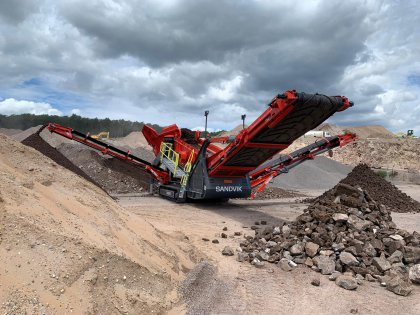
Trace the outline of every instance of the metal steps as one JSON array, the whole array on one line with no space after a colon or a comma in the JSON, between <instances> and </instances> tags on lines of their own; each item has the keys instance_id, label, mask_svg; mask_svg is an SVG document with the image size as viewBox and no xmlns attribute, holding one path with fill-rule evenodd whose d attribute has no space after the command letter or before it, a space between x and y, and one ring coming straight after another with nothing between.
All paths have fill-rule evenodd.
<instances>
[{"instance_id":1,"label":"metal steps","mask_svg":"<svg viewBox=\"0 0 420 315\"><path fill-rule=\"evenodd\" d=\"M179 164L176 168L176 173L174 173L175 166L173 161L172 161L165 157L163 157L162 160L162 164L166 166L166 167L174 176L175 177L181 178L182 177L186 174L185 173L181 168Z\"/></svg>"}]
</instances>

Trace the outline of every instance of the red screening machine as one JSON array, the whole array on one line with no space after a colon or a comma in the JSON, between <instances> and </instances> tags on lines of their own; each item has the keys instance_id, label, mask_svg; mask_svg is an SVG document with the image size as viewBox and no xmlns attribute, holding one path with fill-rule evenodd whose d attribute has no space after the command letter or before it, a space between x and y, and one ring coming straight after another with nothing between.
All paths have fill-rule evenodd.
<instances>
[{"instance_id":1,"label":"red screening machine","mask_svg":"<svg viewBox=\"0 0 420 315\"><path fill-rule=\"evenodd\" d=\"M264 112L248 127L244 129L235 137L200 138L200 131L196 132L173 125L166 127L159 133L149 126L145 125L142 131L156 157L153 163L148 162L99 140L93 138L70 128L51 123L46 127L52 132L87 145L104 153L123 160L147 171L152 175L151 187L157 190L161 196L178 201L209 199L215 200L251 197L262 190L272 179L305 161L334 148L343 146L356 139L356 134L339 135L321 139L312 144L286 155L278 155L298 138L319 125L335 113L343 111L354 105L344 96L327 96L319 94L299 93L292 90L274 97ZM224 146L216 145L223 142Z\"/></svg>"}]
</instances>

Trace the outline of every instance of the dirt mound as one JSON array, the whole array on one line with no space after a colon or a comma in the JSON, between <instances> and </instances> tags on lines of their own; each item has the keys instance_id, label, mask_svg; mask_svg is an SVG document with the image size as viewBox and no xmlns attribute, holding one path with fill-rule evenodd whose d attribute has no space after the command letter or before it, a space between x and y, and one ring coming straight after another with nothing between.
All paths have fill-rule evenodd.
<instances>
[{"instance_id":1,"label":"dirt mound","mask_svg":"<svg viewBox=\"0 0 420 315\"><path fill-rule=\"evenodd\" d=\"M21 131L10 136L12 138L17 141L22 142L29 137L36 133L40 135L42 139L44 139L48 144L54 148L63 143L72 143L72 140L68 139L65 138L52 133L46 129L43 129L40 133L39 130L41 129L42 125L37 125L39 126L32 127L23 131Z\"/></svg>"},{"instance_id":2,"label":"dirt mound","mask_svg":"<svg viewBox=\"0 0 420 315\"><path fill-rule=\"evenodd\" d=\"M255 227L255 237L248 236L240 245L243 252L238 252L238 260L250 262L257 267L262 267L265 261L272 263L278 263L283 270L290 270L299 264L305 265L325 275L331 275L330 280L336 280L337 285L346 289L356 289L362 280L377 281L385 284L388 290L400 295L408 295L411 291L407 269L420 262L420 234L416 232L411 233L397 228L391 217L391 212L384 206L374 200L367 191L361 190L352 186L340 183L334 189L317 200L306 209L294 222L281 226L270 226L263 228Z\"/></svg>"},{"instance_id":3,"label":"dirt mound","mask_svg":"<svg viewBox=\"0 0 420 315\"><path fill-rule=\"evenodd\" d=\"M294 191L290 191L286 190L276 187L266 187L264 190L259 193L257 193L254 199L257 200L275 199L290 198L302 197L306 197L306 195Z\"/></svg>"},{"instance_id":4,"label":"dirt mound","mask_svg":"<svg viewBox=\"0 0 420 315\"><path fill-rule=\"evenodd\" d=\"M323 190L330 189L333 187L351 171L352 167L337 162L325 157L320 156L312 160L307 161L286 173L280 175L274 179L270 186L293 190L306 189L310 189Z\"/></svg>"},{"instance_id":5,"label":"dirt mound","mask_svg":"<svg viewBox=\"0 0 420 315\"><path fill-rule=\"evenodd\" d=\"M15 135L22 132L22 130L18 129L14 129L0 128L0 133L5 135L10 136Z\"/></svg>"},{"instance_id":6,"label":"dirt mound","mask_svg":"<svg viewBox=\"0 0 420 315\"><path fill-rule=\"evenodd\" d=\"M44 129L40 134L31 129L25 132L25 136L29 134L21 143L34 148L53 160L58 164L93 183L108 193L112 194L131 193L138 193L144 191L148 191L150 180L150 175L146 172L139 168L114 158L104 156L89 148L74 142L50 133ZM145 157L150 161L152 153L147 151L147 153L141 152L140 159ZM145 151L143 148L136 151ZM49 145L53 142L53 146ZM56 144L57 148L53 147ZM132 152L134 154L139 152Z\"/></svg>"},{"instance_id":7,"label":"dirt mound","mask_svg":"<svg viewBox=\"0 0 420 315\"><path fill-rule=\"evenodd\" d=\"M140 147L145 148L150 148L150 147L142 132L138 131L139 132L132 132L126 136L122 138L116 138L108 140L109 142L114 143L119 145L123 145L134 148Z\"/></svg>"},{"instance_id":8,"label":"dirt mound","mask_svg":"<svg viewBox=\"0 0 420 315\"><path fill-rule=\"evenodd\" d=\"M388 207L391 211L404 213L405 212L420 212L420 203L414 200L409 196L401 191L391 183L385 180L375 173L365 164L360 164L353 169L346 178L345 178L340 182L347 184L360 187L369 193L372 198L379 203L383 204Z\"/></svg>"},{"instance_id":9,"label":"dirt mound","mask_svg":"<svg viewBox=\"0 0 420 315\"><path fill-rule=\"evenodd\" d=\"M42 126L43 125L39 125L27 129L11 136L14 140L21 142L25 139L34 134L38 132Z\"/></svg>"},{"instance_id":10,"label":"dirt mound","mask_svg":"<svg viewBox=\"0 0 420 315\"><path fill-rule=\"evenodd\" d=\"M381 125L370 125L366 126L360 126L348 127L344 127L344 129L357 134L359 138L363 139L370 138L380 138L391 139L395 138L394 134Z\"/></svg>"},{"instance_id":11,"label":"dirt mound","mask_svg":"<svg viewBox=\"0 0 420 315\"><path fill-rule=\"evenodd\" d=\"M150 175L145 171L135 166L114 158L104 156L82 145L75 143L71 144L61 144L57 149L80 170L81 170L97 183L102 188L110 194L133 193L137 193L143 191L148 191L150 180Z\"/></svg>"},{"instance_id":12,"label":"dirt mound","mask_svg":"<svg viewBox=\"0 0 420 315\"><path fill-rule=\"evenodd\" d=\"M79 168L77 167L69 160L57 150L51 146L45 141L43 140L37 132L30 135L23 140L22 143L23 144L33 148L40 152L54 161L58 164L78 175L93 183L94 184L100 186L95 181Z\"/></svg>"},{"instance_id":13,"label":"dirt mound","mask_svg":"<svg viewBox=\"0 0 420 315\"><path fill-rule=\"evenodd\" d=\"M178 301L176 292L178 283L184 278L184 270L192 269L194 265L189 256L190 247L182 240L174 238L157 230L139 216L119 206L100 189L59 165L44 155L5 136L0 135L0 290L1 312L7 314L34 313L61 314L69 313L80 314L107 314L118 313L137 314L166 313Z\"/></svg>"},{"instance_id":14,"label":"dirt mound","mask_svg":"<svg viewBox=\"0 0 420 315\"><path fill-rule=\"evenodd\" d=\"M353 126L341 126L333 124L325 123L317 127L316 130L320 130L328 132L332 135L343 134L344 131L349 131L357 134L360 139L375 138L391 139L395 137L393 133L384 127L380 125Z\"/></svg>"},{"instance_id":15,"label":"dirt mound","mask_svg":"<svg viewBox=\"0 0 420 315\"><path fill-rule=\"evenodd\" d=\"M332 159L342 163L348 163L354 165L364 163L372 167L379 168L386 168L398 170L406 169L420 171L420 161L417 156L420 156L420 139L399 139L387 140L384 139L380 140L360 140L349 144L339 149L335 150Z\"/></svg>"},{"instance_id":16,"label":"dirt mound","mask_svg":"<svg viewBox=\"0 0 420 315\"><path fill-rule=\"evenodd\" d=\"M343 127L333 124L328 123L324 123L315 128L315 130L318 130L327 132L332 135L338 135L343 134Z\"/></svg>"},{"instance_id":17,"label":"dirt mound","mask_svg":"<svg viewBox=\"0 0 420 315\"><path fill-rule=\"evenodd\" d=\"M223 133L219 136L235 136L239 134L243 129L243 125L241 124L237 126L231 130ZM245 128L249 127L247 126L249 125L245 125Z\"/></svg>"}]
</instances>

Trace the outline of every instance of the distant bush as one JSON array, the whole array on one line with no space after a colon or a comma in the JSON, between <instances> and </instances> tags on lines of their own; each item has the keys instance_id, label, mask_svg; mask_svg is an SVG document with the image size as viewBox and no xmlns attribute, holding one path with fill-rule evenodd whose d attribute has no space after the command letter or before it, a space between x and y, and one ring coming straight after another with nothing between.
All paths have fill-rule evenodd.
<instances>
[{"instance_id":1,"label":"distant bush","mask_svg":"<svg viewBox=\"0 0 420 315\"><path fill-rule=\"evenodd\" d=\"M379 170L375 172L377 173L376 174L381 177L384 178L386 178L388 176L388 172L385 170Z\"/></svg>"}]
</instances>

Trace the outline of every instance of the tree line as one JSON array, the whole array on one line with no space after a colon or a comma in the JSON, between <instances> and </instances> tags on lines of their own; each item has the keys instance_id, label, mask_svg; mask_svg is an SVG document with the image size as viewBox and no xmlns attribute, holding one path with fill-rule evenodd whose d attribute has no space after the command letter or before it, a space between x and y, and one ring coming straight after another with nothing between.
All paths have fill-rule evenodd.
<instances>
[{"instance_id":1,"label":"tree line","mask_svg":"<svg viewBox=\"0 0 420 315\"><path fill-rule=\"evenodd\" d=\"M74 114L70 116L42 115L27 114L13 115L8 116L0 114L0 128L15 129L25 130L35 126L47 124L51 122L57 123L64 126L69 127L84 133L90 132L92 134L96 134L102 131L110 131L110 137L123 137L134 131L141 131L141 130L145 123L144 122L130 121L121 119L117 120L112 120L108 118L103 119L82 117ZM162 130L161 126L154 124L148 124L158 131Z\"/></svg>"},{"instance_id":2,"label":"tree line","mask_svg":"<svg viewBox=\"0 0 420 315\"><path fill-rule=\"evenodd\" d=\"M144 122L130 121L121 119L117 120L112 120L108 118L103 119L82 117L74 114L70 116L44 115L25 114L13 115L8 116L0 114L0 128L15 129L25 130L35 126L47 124L53 122L73 129L85 133L96 134L103 131L110 131L110 138L123 137L134 131L140 131L145 124ZM161 126L154 124L147 124L159 132L162 130ZM224 130L216 132L209 132L210 136L218 136L224 132Z\"/></svg>"}]
</instances>

